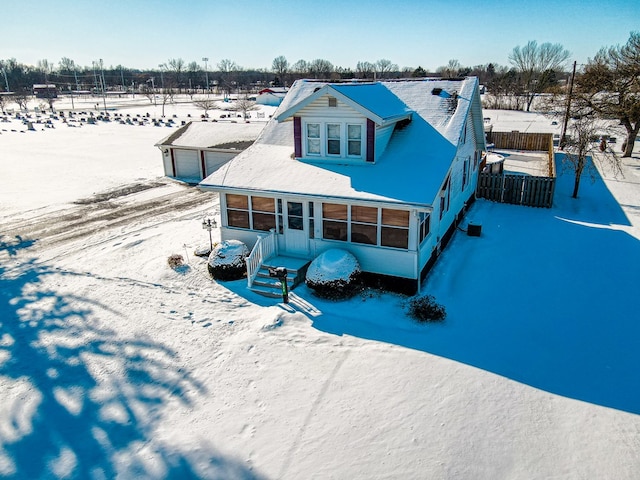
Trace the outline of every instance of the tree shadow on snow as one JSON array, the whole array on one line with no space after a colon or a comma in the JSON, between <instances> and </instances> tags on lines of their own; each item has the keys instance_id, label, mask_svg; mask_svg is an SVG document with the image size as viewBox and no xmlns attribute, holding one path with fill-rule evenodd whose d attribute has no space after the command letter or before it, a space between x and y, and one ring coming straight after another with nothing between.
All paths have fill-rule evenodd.
<instances>
[{"instance_id":1,"label":"tree shadow on snow","mask_svg":"<svg viewBox=\"0 0 640 480\"><path fill-rule=\"evenodd\" d=\"M366 318L340 322L339 316L323 316L313 320L315 328L332 333L353 335L400 345L455 360L555 394L640 415L640 384L637 380L640 366L638 296L640 273L640 241L623 230L631 223L600 177L594 184L583 178L578 200L570 198L573 185L573 177L567 173L559 175L553 209L540 209L501 204L478 200L466 218L482 225L482 237L469 237L458 231L423 285L423 293L431 294L448 309L446 322L438 325L415 325L403 318L387 319L387 326L368 326Z\"/></svg>"},{"instance_id":2,"label":"tree shadow on snow","mask_svg":"<svg viewBox=\"0 0 640 480\"><path fill-rule=\"evenodd\" d=\"M58 277L63 285L65 273L31 262L23 262L11 269L0 265L0 383L3 393L0 408L0 475L4 478L220 478L258 478L244 463L223 456L208 445L197 444L189 451L158 438L154 431L158 424L164 403L170 402L181 408L188 408L196 396L204 393L203 388L190 373L180 368L175 352L147 337L124 338L95 320L97 311L108 309L104 305L70 294L58 293L48 280ZM13 258L31 244L18 238L0 237L0 251Z\"/></svg>"}]
</instances>

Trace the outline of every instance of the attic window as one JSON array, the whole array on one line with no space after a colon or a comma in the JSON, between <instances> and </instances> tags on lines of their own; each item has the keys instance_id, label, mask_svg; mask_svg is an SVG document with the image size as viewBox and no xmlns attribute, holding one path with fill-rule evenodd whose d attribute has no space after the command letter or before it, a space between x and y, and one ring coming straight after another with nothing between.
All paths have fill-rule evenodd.
<instances>
[{"instance_id":1,"label":"attic window","mask_svg":"<svg viewBox=\"0 0 640 480\"><path fill-rule=\"evenodd\" d=\"M332 96L328 97L328 106L331 107L337 107L337 99L334 97L330 97Z\"/></svg>"}]
</instances>

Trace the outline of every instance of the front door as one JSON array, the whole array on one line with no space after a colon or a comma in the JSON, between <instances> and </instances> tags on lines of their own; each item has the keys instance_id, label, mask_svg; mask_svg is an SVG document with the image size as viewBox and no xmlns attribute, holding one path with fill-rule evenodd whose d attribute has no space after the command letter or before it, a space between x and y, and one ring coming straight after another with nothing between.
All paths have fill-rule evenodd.
<instances>
[{"instance_id":1,"label":"front door","mask_svg":"<svg viewBox=\"0 0 640 480\"><path fill-rule=\"evenodd\" d=\"M285 242L287 253L295 255L307 255L308 251L308 237L306 215L304 203L300 202L286 201L285 204L286 206L284 218L284 226Z\"/></svg>"}]
</instances>

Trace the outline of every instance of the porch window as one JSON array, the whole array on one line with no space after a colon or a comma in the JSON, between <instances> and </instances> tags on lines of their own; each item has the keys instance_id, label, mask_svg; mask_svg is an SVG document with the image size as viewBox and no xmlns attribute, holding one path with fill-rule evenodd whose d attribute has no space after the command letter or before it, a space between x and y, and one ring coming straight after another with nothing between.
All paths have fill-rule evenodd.
<instances>
[{"instance_id":1,"label":"porch window","mask_svg":"<svg viewBox=\"0 0 640 480\"><path fill-rule=\"evenodd\" d=\"M408 249L409 229L410 218L409 211L355 205L349 206L347 205L322 203L323 229L323 239L332 240L349 241L354 244L375 245L404 249ZM428 220L426 228L428 233Z\"/></svg>"},{"instance_id":2,"label":"porch window","mask_svg":"<svg viewBox=\"0 0 640 480\"><path fill-rule=\"evenodd\" d=\"M397 210L382 208L381 235L381 245L390 247L408 249L409 225L409 211Z\"/></svg>"},{"instance_id":3,"label":"porch window","mask_svg":"<svg viewBox=\"0 0 640 480\"><path fill-rule=\"evenodd\" d=\"M361 206L351 206L351 242L374 245L377 245L378 229L378 208Z\"/></svg>"},{"instance_id":4,"label":"porch window","mask_svg":"<svg viewBox=\"0 0 640 480\"><path fill-rule=\"evenodd\" d=\"M419 243L422 243L427 236L429 235L430 231L430 214L424 212L420 213L419 239Z\"/></svg>"},{"instance_id":5,"label":"porch window","mask_svg":"<svg viewBox=\"0 0 640 480\"><path fill-rule=\"evenodd\" d=\"M228 227L233 227L250 229L249 220L248 196L232 194L226 194Z\"/></svg>"},{"instance_id":6,"label":"porch window","mask_svg":"<svg viewBox=\"0 0 640 480\"><path fill-rule=\"evenodd\" d=\"M273 198L253 196L251 197L252 213L253 229L256 230L268 231L276 227L275 208L275 202Z\"/></svg>"},{"instance_id":7,"label":"porch window","mask_svg":"<svg viewBox=\"0 0 640 480\"><path fill-rule=\"evenodd\" d=\"M323 239L347 241L348 235L348 205L323 203L322 211L323 217Z\"/></svg>"}]
</instances>

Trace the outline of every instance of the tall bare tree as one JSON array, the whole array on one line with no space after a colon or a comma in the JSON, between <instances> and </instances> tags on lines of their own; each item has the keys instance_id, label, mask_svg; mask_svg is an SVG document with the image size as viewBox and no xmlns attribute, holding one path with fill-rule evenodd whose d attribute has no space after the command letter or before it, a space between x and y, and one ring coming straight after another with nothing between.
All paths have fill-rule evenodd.
<instances>
[{"instance_id":1,"label":"tall bare tree","mask_svg":"<svg viewBox=\"0 0 640 480\"><path fill-rule=\"evenodd\" d=\"M181 58L173 58L168 60L167 65L168 69L174 74L174 83L177 88L179 93L181 86L182 82L182 78L185 70L185 61Z\"/></svg>"},{"instance_id":2,"label":"tall bare tree","mask_svg":"<svg viewBox=\"0 0 640 480\"><path fill-rule=\"evenodd\" d=\"M577 199L582 175L587 173L594 182L598 171L592 159L597 155L603 161L603 165L612 168L616 175L621 173L620 160L618 156L602 142L598 143L598 134L602 132L602 126L591 116L585 115L574 119L569 128L570 135L566 140L564 151L563 168L574 173L574 185L572 197Z\"/></svg>"},{"instance_id":3,"label":"tall bare tree","mask_svg":"<svg viewBox=\"0 0 640 480\"><path fill-rule=\"evenodd\" d=\"M358 78L362 79L366 79L373 78L374 74L376 71L376 67L373 63L366 61L358 61L356 65L356 74Z\"/></svg>"},{"instance_id":4,"label":"tall bare tree","mask_svg":"<svg viewBox=\"0 0 640 480\"><path fill-rule=\"evenodd\" d=\"M526 112L530 111L531 106L535 97L544 91L548 86L549 75L542 75L547 71L555 71L563 69L571 53L560 44L543 43L539 45L536 41L529 41L524 47L516 46L510 54L508 59L519 74L526 98Z\"/></svg>"},{"instance_id":5,"label":"tall bare tree","mask_svg":"<svg viewBox=\"0 0 640 480\"><path fill-rule=\"evenodd\" d=\"M323 59L315 59L308 65L310 73L317 79L328 79L334 70L333 64L327 60Z\"/></svg>"},{"instance_id":6,"label":"tall bare tree","mask_svg":"<svg viewBox=\"0 0 640 480\"><path fill-rule=\"evenodd\" d=\"M221 85L224 91L230 96L233 84L234 73L240 68L234 62L229 59L222 59L217 65L221 75Z\"/></svg>"},{"instance_id":7,"label":"tall bare tree","mask_svg":"<svg viewBox=\"0 0 640 480\"><path fill-rule=\"evenodd\" d=\"M387 59L378 59L375 64L376 70L378 74L378 78L382 79L387 78L390 73L398 70L398 66Z\"/></svg>"},{"instance_id":8,"label":"tall bare tree","mask_svg":"<svg viewBox=\"0 0 640 480\"><path fill-rule=\"evenodd\" d=\"M456 59L450 59L447 64L448 65L442 66L437 68L436 71L441 77L446 78L457 78L461 69L463 68L461 63Z\"/></svg>"},{"instance_id":9,"label":"tall bare tree","mask_svg":"<svg viewBox=\"0 0 640 480\"><path fill-rule=\"evenodd\" d=\"M607 47L600 50L596 55L585 67L583 75L577 77L577 101L581 102L600 116L604 118L615 118L624 126L627 134L623 151L623 157L630 157L633 152L634 144L640 130L640 32L632 32L628 41L624 46Z\"/></svg>"},{"instance_id":10,"label":"tall bare tree","mask_svg":"<svg viewBox=\"0 0 640 480\"><path fill-rule=\"evenodd\" d=\"M286 86L286 76L288 72L289 68L289 63L284 56L278 56L273 60L272 65L272 69L273 73L277 76L282 85Z\"/></svg>"}]
</instances>

